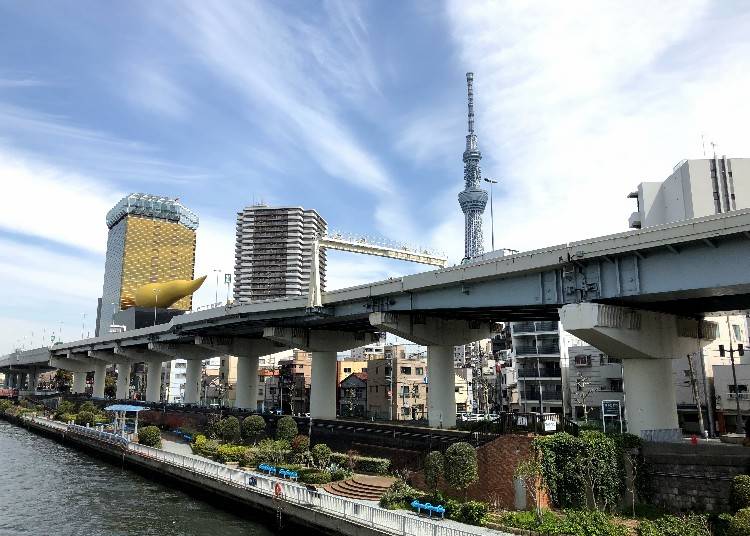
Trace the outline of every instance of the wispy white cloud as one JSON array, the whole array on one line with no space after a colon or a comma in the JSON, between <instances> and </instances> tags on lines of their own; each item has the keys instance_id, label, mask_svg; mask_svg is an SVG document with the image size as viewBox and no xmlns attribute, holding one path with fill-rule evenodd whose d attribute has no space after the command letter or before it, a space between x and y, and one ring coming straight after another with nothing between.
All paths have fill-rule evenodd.
<instances>
[{"instance_id":1,"label":"wispy white cloud","mask_svg":"<svg viewBox=\"0 0 750 536\"><path fill-rule=\"evenodd\" d=\"M38 79L30 78L4 78L0 77L0 89L9 88L24 88L45 86L48 84Z\"/></svg>"},{"instance_id":2,"label":"wispy white cloud","mask_svg":"<svg viewBox=\"0 0 750 536\"><path fill-rule=\"evenodd\" d=\"M643 180L662 180L671 172L672 165L683 158L700 156L700 136L703 131L717 138L727 154L744 155L747 149L742 127L750 118L750 110L740 105L750 86L750 45L742 29L748 23L748 13L716 14L707 1L650 3L581 2L572 10L568 4L550 2L538 3L448 2L447 15L465 67L476 72L477 124L485 174L502 179L495 197L499 244L523 250L623 230L634 207L624 196ZM713 24L727 29L720 39L705 40L694 37Z\"/></svg>"},{"instance_id":3,"label":"wispy white cloud","mask_svg":"<svg viewBox=\"0 0 750 536\"><path fill-rule=\"evenodd\" d=\"M188 114L193 100L189 93L163 65L156 65L143 62L136 64L130 64L123 68L122 78L128 81L121 93L133 107L143 109L150 112L173 119L184 119Z\"/></svg>"},{"instance_id":4,"label":"wispy white cloud","mask_svg":"<svg viewBox=\"0 0 750 536\"><path fill-rule=\"evenodd\" d=\"M379 158L373 155L354 133L347 120L342 118L342 104L348 99L361 102L378 94L377 71L369 54L367 29L357 11L351 4L330 3L323 13L327 27L342 30L325 32L314 20L304 20L267 4L194 4L184 6L182 17L175 17L173 9L156 15L224 84L234 89L244 102L245 111L270 136L290 136L297 149L305 152L327 175L376 195L369 201L377 203L380 213L391 212L377 221L384 234L398 229L402 233L412 232L412 225L406 209L394 213L386 206L399 204L396 185Z\"/></svg>"}]
</instances>

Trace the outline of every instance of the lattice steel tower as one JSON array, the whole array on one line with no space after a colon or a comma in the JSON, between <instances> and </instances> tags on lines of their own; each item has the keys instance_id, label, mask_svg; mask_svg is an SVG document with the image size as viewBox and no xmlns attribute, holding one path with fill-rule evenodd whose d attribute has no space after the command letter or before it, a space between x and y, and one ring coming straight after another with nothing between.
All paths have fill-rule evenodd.
<instances>
[{"instance_id":1,"label":"lattice steel tower","mask_svg":"<svg viewBox=\"0 0 750 536\"><path fill-rule=\"evenodd\" d=\"M465 217L465 251L464 262L483 253L482 217L488 200L488 194L486 190L481 189L481 171L479 163L481 159L481 153L478 148L477 139L474 128L473 77L473 72L466 73L468 97L468 134L466 138L466 147L463 154L465 189L459 193L458 200Z\"/></svg>"}]
</instances>

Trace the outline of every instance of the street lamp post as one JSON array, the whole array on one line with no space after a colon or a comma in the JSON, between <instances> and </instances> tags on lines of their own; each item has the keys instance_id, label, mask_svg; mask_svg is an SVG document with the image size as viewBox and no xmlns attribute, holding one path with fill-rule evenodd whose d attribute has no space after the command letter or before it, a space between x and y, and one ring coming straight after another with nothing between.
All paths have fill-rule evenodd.
<instances>
[{"instance_id":1,"label":"street lamp post","mask_svg":"<svg viewBox=\"0 0 750 536\"><path fill-rule=\"evenodd\" d=\"M213 271L215 272L216 276L215 297L214 306L219 303L218 302L218 290L219 278L219 274L221 271L221 269L214 269Z\"/></svg>"},{"instance_id":2,"label":"street lamp post","mask_svg":"<svg viewBox=\"0 0 750 536\"><path fill-rule=\"evenodd\" d=\"M155 295L154 316L154 321L153 325L156 326L157 322L157 314L158 300L159 288L154 288L153 291Z\"/></svg>"},{"instance_id":3,"label":"street lamp post","mask_svg":"<svg viewBox=\"0 0 750 536\"><path fill-rule=\"evenodd\" d=\"M495 251L494 230L494 213L493 190L493 185L498 183L499 181L487 178L484 178L484 181L490 184L490 197L491 219L491 242L492 250Z\"/></svg>"},{"instance_id":4,"label":"street lamp post","mask_svg":"<svg viewBox=\"0 0 750 536\"><path fill-rule=\"evenodd\" d=\"M729 350L734 385L736 408L736 434L745 434L744 423L742 417L740 405L740 397L738 388L734 356L735 350L741 356L745 355L743 345L738 343L737 348L735 349L732 344L732 332L728 315L726 319L730 342L728 352ZM723 345L719 345L720 356L725 357L725 350Z\"/></svg>"}]
</instances>

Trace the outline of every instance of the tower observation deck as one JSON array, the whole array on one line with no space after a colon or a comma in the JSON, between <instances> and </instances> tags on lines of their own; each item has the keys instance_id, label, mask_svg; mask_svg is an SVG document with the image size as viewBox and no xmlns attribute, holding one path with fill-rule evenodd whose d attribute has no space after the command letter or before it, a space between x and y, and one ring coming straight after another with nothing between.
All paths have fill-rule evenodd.
<instances>
[{"instance_id":1,"label":"tower observation deck","mask_svg":"<svg viewBox=\"0 0 750 536\"><path fill-rule=\"evenodd\" d=\"M458 194L458 200L465 217L465 247L464 262L483 253L482 217L488 200L488 193L480 187L482 182L480 163L481 157L474 128L473 76L473 72L466 73L468 100L468 133L466 137L466 146L463 156L465 189Z\"/></svg>"}]
</instances>

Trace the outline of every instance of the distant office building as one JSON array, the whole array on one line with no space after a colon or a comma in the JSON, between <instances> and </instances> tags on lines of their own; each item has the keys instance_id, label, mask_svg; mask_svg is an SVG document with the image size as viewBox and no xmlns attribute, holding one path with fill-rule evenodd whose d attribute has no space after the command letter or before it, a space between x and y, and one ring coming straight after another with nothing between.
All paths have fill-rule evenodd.
<instances>
[{"instance_id":1,"label":"distant office building","mask_svg":"<svg viewBox=\"0 0 750 536\"><path fill-rule=\"evenodd\" d=\"M511 323L511 333L519 404L522 411L563 414L563 393L560 346L560 336L559 323L555 321L527 321Z\"/></svg>"},{"instance_id":2,"label":"distant office building","mask_svg":"<svg viewBox=\"0 0 750 536\"><path fill-rule=\"evenodd\" d=\"M750 159L744 158L729 159L724 156L719 157L681 161L673 170L673 172L664 182L643 182L628 197L637 199L637 211L630 216L629 222L630 228L642 228L742 209L750 207Z\"/></svg>"},{"instance_id":3,"label":"distant office building","mask_svg":"<svg viewBox=\"0 0 750 536\"><path fill-rule=\"evenodd\" d=\"M121 200L107 213L106 222L109 229L107 244L103 290L97 313L97 335L108 332L115 312L135 306L135 290L145 284L179 279L194 279L196 232L199 218L175 199L134 192ZM192 296L187 296L173 304L170 309L191 310Z\"/></svg>"},{"instance_id":4,"label":"distant office building","mask_svg":"<svg viewBox=\"0 0 750 536\"><path fill-rule=\"evenodd\" d=\"M593 421L601 421L601 405L603 400L616 400L620 402L621 411L624 407L624 400L622 366L622 359L608 356L592 346L585 345L567 347L567 370L563 375L566 379L566 413L578 421L583 421L587 418Z\"/></svg>"},{"instance_id":5,"label":"distant office building","mask_svg":"<svg viewBox=\"0 0 750 536\"><path fill-rule=\"evenodd\" d=\"M271 207L256 205L247 207L237 215L235 259L234 296L235 301L246 302L307 294L309 286L311 261L311 249L315 236L326 233L327 223L315 210L306 210L300 207ZM326 253L321 248L319 259L321 290L325 289Z\"/></svg>"},{"instance_id":6,"label":"distant office building","mask_svg":"<svg viewBox=\"0 0 750 536\"><path fill-rule=\"evenodd\" d=\"M162 386L164 390L163 399L169 403L184 403L184 393L186 381L186 373L187 361L183 359L177 359L165 363L162 372Z\"/></svg>"},{"instance_id":7,"label":"distant office building","mask_svg":"<svg viewBox=\"0 0 750 536\"><path fill-rule=\"evenodd\" d=\"M381 358L383 357L384 347L384 343L378 343L355 348L350 351L351 358L354 360Z\"/></svg>"}]
</instances>

